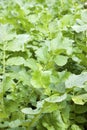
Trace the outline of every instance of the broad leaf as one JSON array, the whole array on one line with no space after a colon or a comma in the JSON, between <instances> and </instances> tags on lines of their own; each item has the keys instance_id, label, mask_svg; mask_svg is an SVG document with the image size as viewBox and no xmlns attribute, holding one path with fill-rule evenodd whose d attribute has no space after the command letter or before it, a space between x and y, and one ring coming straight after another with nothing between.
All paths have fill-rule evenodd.
<instances>
[{"instance_id":1,"label":"broad leaf","mask_svg":"<svg viewBox=\"0 0 87 130\"><path fill-rule=\"evenodd\" d=\"M66 87L67 88L78 87L83 88L84 83L87 81L87 72L83 72L85 73L81 73L80 75L71 74L68 79L67 79L65 83Z\"/></svg>"},{"instance_id":2,"label":"broad leaf","mask_svg":"<svg viewBox=\"0 0 87 130\"><path fill-rule=\"evenodd\" d=\"M82 105L84 105L87 101L87 94L80 94L82 95L74 96L72 97L72 101L73 100L75 104Z\"/></svg>"},{"instance_id":3,"label":"broad leaf","mask_svg":"<svg viewBox=\"0 0 87 130\"><path fill-rule=\"evenodd\" d=\"M25 61L23 57L11 57L13 58L9 58L6 63L6 64L10 66L13 65L22 65L26 62Z\"/></svg>"}]
</instances>

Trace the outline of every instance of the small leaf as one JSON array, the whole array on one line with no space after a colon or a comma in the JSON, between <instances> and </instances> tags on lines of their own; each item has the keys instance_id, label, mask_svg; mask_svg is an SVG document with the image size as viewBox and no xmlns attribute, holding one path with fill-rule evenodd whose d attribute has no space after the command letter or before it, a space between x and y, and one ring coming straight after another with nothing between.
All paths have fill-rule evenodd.
<instances>
[{"instance_id":1,"label":"small leaf","mask_svg":"<svg viewBox=\"0 0 87 130\"><path fill-rule=\"evenodd\" d=\"M36 55L39 61L41 61L45 63L47 62L48 58L48 48L47 47L43 47L38 49L37 48Z\"/></svg>"},{"instance_id":2,"label":"small leaf","mask_svg":"<svg viewBox=\"0 0 87 130\"><path fill-rule=\"evenodd\" d=\"M30 108L25 108L21 110L24 114L28 114L33 115L38 114L40 111L36 109L37 110L33 110Z\"/></svg>"},{"instance_id":3,"label":"small leaf","mask_svg":"<svg viewBox=\"0 0 87 130\"><path fill-rule=\"evenodd\" d=\"M55 61L55 62L58 66L62 66L66 64L67 62L68 57L66 56L59 55L57 56L56 57L54 61Z\"/></svg>"},{"instance_id":4,"label":"small leaf","mask_svg":"<svg viewBox=\"0 0 87 130\"><path fill-rule=\"evenodd\" d=\"M76 25L72 26L72 28L75 32L79 33L87 30L87 24L83 24L85 25Z\"/></svg>"},{"instance_id":5,"label":"small leaf","mask_svg":"<svg viewBox=\"0 0 87 130\"><path fill-rule=\"evenodd\" d=\"M67 95L65 94L61 96L55 94L49 97L50 98L45 99L45 101L53 103L60 102L64 101L67 97Z\"/></svg>"},{"instance_id":6,"label":"small leaf","mask_svg":"<svg viewBox=\"0 0 87 130\"><path fill-rule=\"evenodd\" d=\"M82 124L87 122L86 118L83 116L77 116L76 115L75 120L77 123L82 123Z\"/></svg>"},{"instance_id":7,"label":"small leaf","mask_svg":"<svg viewBox=\"0 0 87 130\"><path fill-rule=\"evenodd\" d=\"M76 105L75 107L75 111L74 109L75 113L80 114L86 113L87 111L87 105L86 104L84 105L80 106L82 105Z\"/></svg>"},{"instance_id":8,"label":"small leaf","mask_svg":"<svg viewBox=\"0 0 87 130\"><path fill-rule=\"evenodd\" d=\"M71 126L71 130L82 130L78 125L74 124Z\"/></svg>"},{"instance_id":9,"label":"small leaf","mask_svg":"<svg viewBox=\"0 0 87 130\"><path fill-rule=\"evenodd\" d=\"M83 22L87 23L87 10L82 10L81 17ZM87 3L86 1L86 5L87 7Z\"/></svg>"},{"instance_id":10,"label":"small leaf","mask_svg":"<svg viewBox=\"0 0 87 130\"><path fill-rule=\"evenodd\" d=\"M0 43L11 40L15 38L16 34L15 32L12 32L13 26L12 26L8 24L0 24Z\"/></svg>"},{"instance_id":11,"label":"small leaf","mask_svg":"<svg viewBox=\"0 0 87 130\"><path fill-rule=\"evenodd\" d=\"M9 125L12 129L13 128L17 127L21 125L21 122L18 118L17 120L10 122Z\"/></svg>"},{"instance_id":12,"label":"small leaf","mask_svg":"<svg viewBox=\"0 0 87 130\"><path fill-rule=\"evenodd\" d=\"M36 70L38 71L34 71L34 73L32 73L32 75L31 84L36 88L46 88L47 89L50 83L50 79L51 71L40 71Z\"/></svg>"},{"instance_id":13,"label":"small leaf","mask_svg":"<svg viewBox=\"0 0 87 130\"><path fill-rule=\"evenodd\" d=\"M80 94L82 95L74 96L73 95L72 99L75 104L81 105L84 105L87 101L87 94Z\"/></svg>"},{"instance_id":14,"label":"small leaf","mask_svg":"<svg viewBox=\"0 0 87 130\"><path fill-rule=\"evenodd\" d=\"M33 58L29 58L31 59L26 60L24 65L30 68L34 71L38 69L38 67L35 60Z\"/></svg>"}]
</instances>

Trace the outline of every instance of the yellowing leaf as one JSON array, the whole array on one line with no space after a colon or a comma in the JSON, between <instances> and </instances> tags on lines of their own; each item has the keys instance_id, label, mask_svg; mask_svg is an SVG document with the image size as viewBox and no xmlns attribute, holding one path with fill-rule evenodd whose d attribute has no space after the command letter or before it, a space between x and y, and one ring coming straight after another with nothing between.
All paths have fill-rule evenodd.
<instances>
[{"instance_id":1,"label":"yellowing leaf","mask_svg":"<svg viewBox=\"0 0 87 130\"><path fill-rule=\"evenodd\" d=\"M87 94L80 94L82 95L74 96L72 97L72 101L73 100L75 104L82 105L84 105L87 101Z\"/></svg>"}]
</instances>

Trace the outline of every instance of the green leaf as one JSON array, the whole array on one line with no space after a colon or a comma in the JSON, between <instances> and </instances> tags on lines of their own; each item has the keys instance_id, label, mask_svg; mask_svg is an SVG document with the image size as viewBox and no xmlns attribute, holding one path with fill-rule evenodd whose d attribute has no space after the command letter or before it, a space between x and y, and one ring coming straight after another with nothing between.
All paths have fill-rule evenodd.
<instances>
[{"instance_id":1,"label":"green leaf","mask_svg":"<svg viewBox=\"0 0 87 130\"><path fill-rule=\"evenodd\" d=\"M55 62L58 66L62 66L66 64L67 62L68 57L67 56L59 55L57 57L56 55L54 62L55 60Z\"/></svg>"},{"instance_id":2,"label":"green leaf","mask_svg":"<svg viewBox=\"0 0 87 130\"><path fill-rule=\"evenodd\" d=\"M46 47L41 47L43 48L39 48L36 52L36 55L39 61L46 63L47 63L48 59L48 48Z\"/></svg>"},{"instance_id":3,"label":"green leaf","mask_svg":"<svg viewBox=\"0 0 87 130\"><path fill-rule=\"evenodd\" d=\"M86 118L83 116L84 117L80 116L77 116L75 119L77 123L82 123L82 124L87 122Z\"/></svg>"},{"instance_id":4,"label":"green leaf","mask_svg":"<svg viewBox=\"0 0 87 130\"><path fill-rule=\"evenodd\" d=\"M20 35L16 35L14 39L11 41L7 43L9 44L6 44L6 48L4 49L15 52L16 51L25 51L25 44L32 39L30 37L28 34L18 34Z\"/></svg>"},{"instance_id":5,"label":"green leaf","mask_svg":"<svg viewBox=\"0 0 87 130\"><path fill-rule=\"evenodd\" d=\"M74 96L73 95L72 99L75 104L81 105L84 105L87 101L87 94L80 94L82 95Z\"/></svg>"},{"instance_id":6,"label":"green leaf","mask_svg":"<svg viewBox=\"0 0 87 130\"><path fill-rule=\"evenodd\" d=\"M78 33L83 32L87 30L87 24L83 24L85 25L76 25L72 26L72 29L76 32Z\"/></svg>"},{"instance_id":7,"label":"green leaf","mask_svg":"<svg viewBox=\"0 0 87 130\"><path fill-rule=\"evenodd\" d=\"M26 60L24 64L24 65L28 67L34 71L36 71L38 68L36 61L32 58L31 58L27 60Z\"/></svg>"},{"instance_id":8,"label":"green leaf","mask_svg":"<svg viewBox=\"0 0 87 130\"><path fill-rule=\"evenodd\" d=\"M23 113L28 114L30 115L28 116L33 115L31 121L29 121L29 125L28 123L30 129L36 125L35 123L39 122L37 121L40 120L41 116L42 118L43 113L50 113L58 109L58 106L56 104L48 103L44 100L43 101L39 101L37 104L37 109L33 110L30 108L25 108L21 110Z\"/></svg>"},{"instance_id":9,"label":"green leaf","mask_svg":"<svg viewBox=\"0 0 87 130\"><path fill-rule=\"evenodd\" d=\"M63 37L61 32L59 33L58 33L56 38L52 39L50 45L50 50L52 50L53 51L62 49L66 51L68 55L72 54L72 44L74 41L74 40L64 37ZM64 52L64 51L63 50L63 52Z\"/></svg>"},{"instance_id":10,"label":"green leaf","mask_svg":"<svg viewBox=\"0 0 87 130\"><path fill-rule=\"evenodd\" d=\"M32 75L31 84L36 88L46 88L47 89L48 88L50 83L50 79L51 71L36 71L32 73Z\"/></svg>"},{"instance_id":11,"label":"green leaf","mask_svg":"<svg viewBox=\"0 0 87 130\"><path fill-rule=\"evenodd\" d=\"M83 88L84 83L87 81L87 72L84 72L79 75L71 74L67 80L66 80L65 84L66 88L78 87Z\"/></svg>"},{"instance_id":12,"label":"green leaf","mask_svg":"<svg viewBox=\"0 0 87 130\"><path fill-rule=\"evenodd\" d=\"M74 124L71 126L71 130L81 130L81 129L78 125Z\"/></svg>"},{"instance_id":13,"label":"green leaf","mask_svg":"<svg viewBox=\"0 0 87 130\"><path fill-rule=\"evenodd\" d=\"M82 10L81 17L82 21L86 23L87 23L87 10Z\"/></svg>"},{"instance_id":14,"label":"green leaf","mask_svg":"<svg viewBox=\"0 0 87 130\"><path fill-rule=\"evenodd\" d=\"M11 78L12 77L7 76L9 77L5 77L3 81L3 89L4 93L6 91L14 91L14 90L16 86L16 85Z\"/></svg>"},{"instance_id":15,"label":"green leaf","mask_svg":"<svg viewBox=\"0 0 87 130\"><path fill-rule=\"evenodd\" d=\"M33 110L30 108L25 108L21 110L24 114L28 114L33 115L37 114L41 111L39 110L35 109L37 110Z\"/></svg>"},{"instance_id":16,"label":"green leaf","mask_svg":"<svg viewBox=\"0 0 87 130\"><path fill-rule=\"evenodd\" d=\"M0 128L3 128L8 127L9 122L7 121L5 121L3 125L3 123L0 123Z\"/></svg>"},{"instance_id":17,"label":"green leaf","mask_svg":"<svg viewBox=\"0 0 87 130\"><path fill-rule=\"evenodd\" d=\"M87 105L86 104L84 105L76 105L75 107L75 111L74 109L75 113L80 114L86 113L87 111Z\"/></svg>"},{"instance_id":18,"label":"green leaf","mask_svg":"<svg viewBox=\"0 0 87 130\"><path fill-rule=\"evenodd\" d=\"M7 41L12 40L15 38L16 34L15 32L12 32L13 26L8 24L0 24L0 44Z\"/></svg>"},{"instance_id":19,"label":"green leaf","mask_svg":"<svg viewBox=\"0 0 87 130\"><path fill-rule=\"evenodd\" d=\"M65 93L64 95L60 96L57 95L53 95L48 98L47 98L44 100L37 103L37 109L33 110L30 108L25 108L21 110L22 112L26 114L35 115L41 113L49 113L57 109L57 105L53 103L56 103L64 101L66 98L67 97Z\"/></svg>"},{"instance_id":20,"label":"green leaf","mask_svg":"<svg viewBox=\"0 0 87 130\"><path fill-rule=\"evenodd\" d=\"M64 101L67 97L67 95L65 94L61 96L55 94L55 95L50 96L49 98L45 99L47 102L56 103L56 102L60 102Z\"/></svg>"},{"instance_id":21,"label":"green leaf","mask_svg":"<svg viewBox=\"0 0 87 130\"><path fill-rule=\"evenodd\" d=\"M6 64L10 66L13 65L22 65L26 62L25 61L23 57L11 57L13 58L9 58L6 62Z\"/></svg>"},{"instance_id":22,"label":"green leaf","mask_svg":"<svg viewBox=\"0 0 87 130\"><path fill-rule=\"evenodd\" d=\"M10 122L9 125L12 129L13 128L17 127L21 125L21 121L17 119L18 120L12 121Z\"/></svg>"}]
</instances>

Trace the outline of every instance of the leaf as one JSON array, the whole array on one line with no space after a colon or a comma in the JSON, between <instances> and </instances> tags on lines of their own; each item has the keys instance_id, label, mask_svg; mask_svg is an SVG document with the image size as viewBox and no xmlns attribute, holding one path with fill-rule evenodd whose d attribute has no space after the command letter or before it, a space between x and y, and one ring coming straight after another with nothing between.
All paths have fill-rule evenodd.
<instances>
[{"instance_id":1,"label":"leaf","mask_svg":"<svg viewBox=\"0 0 87 130\"><path fill-rule=\"evenodd\" d=\"M84 105L76 105L75 107L75 111L74 109L75 113L80 114L86 113L87 111L87 105L86 104Z\"/></svg>"},{"instance_id":2,"label":"leaf","mask_svg":"<svg viewBox=\"0 0 87 130\"><path fill-rule=\"evenodd\" d=\"M31 84L36 88L46 88L47 89L48 88L50 83L50 79L51 71L37 71L39 70L36 71L33 73L32 74Z\"/></svg>"},{"instance_id":3,"label":"leaf","mask_svg":"<svg viewBox=\"0 0 87 130\"><path fill-rule=\"evenodd\" d=\"M20 126L21 125L21 121L17 119L18 120L12 121L9 123L10 128L14 128Z\"/></svg>"},{"instance_id":4,"label":"leaf","mask_svg":"<svg viewBox=\"0 0 87 130\"><path fill-rule=\"evenodd\" d=\"M66 80L65 84L66 88L78 87L83 88L84 83L87 81L87 72L84 72L79 75L71 74L67 80Z\"/></svg>"},{"instance_id":5,"label":"leaf","mask_svg":"<svg viewBox=\"0 0 87 130\"><path fill-rule=\"evenodd\" d=\"M35 115L41 114L44 113L50 113L58 109L58 106L55 104L50 103L46 102L45 101L44 99L43 101L39 102L37 102L37 109L33 110L32 108L25 108L21 110L24 114Z\"/></svg>"},{"instance_id":6,"label":"leaf","mask_svg":"<svg viewBox=\"0 0 87 130\"><path fill-rule=\"evenodd\" d=\"M68 57L66 56L59 55L57 56L56 57L54 61L55 61L55 62L58 66L62 66L66 64L67 62Z\"/></svg>"},{"instance_id":7,"label":"leaf","mask_svg":"<svg viewBox=\"0 0 87 130\"><path fill-rule=\"evenodd\" d=\"M81 17L82 21L86 23L87 23L87 10L82 10Z\"/></svg>"},{"instance_id":8,"label":"leaf","mask_svg":"<svg viewBox=\"0 0 87 130\"><path fill-rule=\"evenodd\" d=\"M50 113L58 109L57 105L55 104L47 103L47 102L43 100L44 101L39 101L37 104L37 109L33 110L30 108L25 108L21 110L22 112L26 114L33 115L31 120L29 121L29 125L28 123L30 129L34 127L38 121L39 119L40 121L41 116L42 118L43 113Z\"/></svg>"},{"instance_id":9,"label":"leaf","mask_svg":"<svg viewBox=\"0 0 87 130\"><path fill-rule=\"evenodd\" d=\"M36 55L39 61L46 63L47 63L48 57L48 48L46 47L41 47L43 48L39 48L36 52Z\"/></svg>"},{"instance_id":10,"label":"leaf","mask_svg":"<svg viewBox=\"0 0 87 130\"><path fill-rule=\"evenodd\" d=\"M0 123L0 128L8 127L9 122L7 121L3 122L5 123Z\"/></svg>"},{"instance_id":11,"label":"leaf","mask_svg":"<svg viewBox=\"0 0 87 130\"><path fill-rule=\"evenodd\" d=\"M39 18L38 15L34 14L30 15L29 15L28 19L32 22L30 23L36 24L34 23L38 22Z\"/></svg>"},{"instance_id":12,"label":"leaf","mask_svg":"<svg viewBox=\"0 0 87 130\"><path fill-rule=\"evenodd\" d=\"M63 28L64 30L64 27L68 27L72 25L74 20L74 18L72 14L67 14L63 16L60 20L60 23L63 25L61 25Z\"/></svg>"},{"instance_id":13,"label":"leaf","mask_svg":"<svg viewBox=\"0 0 87 130\"><path fill-rule=\"evenodd\" d=\"M62 33L58 33L56 38L52 39L50 45L50 50L55 51L53 50L58 50L62 49L66 51L68 55L72 54L72 43L75 41L73 40L62 36ZM64 51L63 50L63 52L64 52Z\"/></svg>"},{"instance_id":14,"label":"leaf","mask_svg":"<svg viewBox=\"0 0 87 130\"><path fill-rule=\"evenodd\" d=\"M87 25L85 24L83 25L76 25L72 26L72 28L75 32L79 33L87 30Z\"/></svg>"},{"instance_id":15,"label":"leaf","mask_svg":"<svg viewBox=\"0 0 87 130\"><path fill-rule=\"evenodd\" d=\"M25 51L25 44L31 39L29 35L27 34L18 34L20 35L16 35L14 39L11 41L7 43L9 44L6 44L6 48L4 49L15 52L16 51Z\"/></svg>"},{"instance_id":16,"label":"leaf","mask_svg":"<svg viewBox=\"0 0 87 130\"><path fill-rule=\"evenodd\" d=\"M8 118L8 117L7 113L6 113L1 110L0 111L0 117L1 119ZM1 104L0 106L1 108Z\"/></svg>"},{"instance_id":17,"label":"leaf","mask_svg":"<svg viewBox=\"0 0 87 130\"><path fill-rule=\"evenodd\" d=\"M7 41L12 40L15 38L16 34L15 32L12 32L13 26L8 24L0 24L0 44Z\"/></svg>"},{"instance_id":18,"label":"leaf","mask_svg":"<svg viewBox=\"0 0 87 130\"><path fill-rule=\"evenodd\" d=\"M87 94L80 94L82 95L74 96L73 95L72 99L75 104L81 105L84 105L87 101Z\"/></svg>"},{"instance_id":19,"label":"leaf","mask_svg":"<svg viewBox=\"0 0 87 130\"><path fill-rule=\"evenodd\" d=\"M4 92L9 91L14 91L14 90L16 86L12 79L10 78L12 77L7 76L9 77L5 77L3 81L3 90Z\"/></svg>"},{"instance_id":20,"label":"leaf","mask_svg":"<svg viewBox=\"0 0 87 130\"><path fill-rule=\"evenodd\" d=\"M13 58L9 58L6 62L6 64L10 66L13 65L21 65L25 63L25 61L23 57L11 57Z\"/></svg>"},{"instance_id":21,"label":"leaf","mask_svg":"<svg viewBox=\"0 0 87 130\"><path fill-rule=\"evenodd\" d=\"M60 102L64 101L67 97L67 95L65 94L61 96L59 96L55 94L55 95L50 96L49 98L45 99L45 101L53 103Z\"/></svg>"},{"instance_id":22,"label":"leaf","mask_svg":"<svg viewBox=\"0 0 87 130\"><path fill-rule=\"evenodd\" d=\"M47 127L47 130L55 130L54 126L49 126L48 123L44 122L43 121L43 125L46 129Z\"/></svg>"},{"instance_id":23,"label":"leaf","mask_svg":"<svg viewBox=\"0 0 87 130\"><path fill-rule=\"evenodd\" d=\"M81 130L81 129L78 125L74 124L71 126L71 130Z\"/></svg>"},{"instance_id":24,"label":"leaf","mask_svg":"<svg viewBox=\"0 0 87 130\"><path fill-rule=\"evenodd\" d=\"M77 116L75 119L77 123L82 123L82 124L87 122L86 118L83 116L84 117L80 116Z\"/></svg>"},{"instance_id":25,"label":"leaf","mask_svg":"<svg viewBox=\"0 0 87 130\"><path fill-rule=\"evenodd\" d=\"M28 67L34 71L35 71L39 68L38 67L35 60L33 58L29 58L31 59L26 60L24 64L24 65Z\"/></svg>"},{"instance_id":26,"label":"leaf","mask_svg":"<svg viewBox=\"0 0 87 130\"><path fill-rule=\"evenodd\" d=\"M35 109L37 110L33 110L30 108L25 108L21 110L24 114L28 114L33 115L37 114L41 111L39 110Z\"/></svg>"},{"instance_id":27,"label":"leaf","mask_svg":"<svg viewBox=\"0 0 87 130\"><path fill-rule=\"evenodd\" d=\"M53 95L48 98L47 98L44 100L37 103L37 109L33 110L30 108L25 108L21 110L22 112L26 114L35 115L41 113L49 113L57 109L57 105L53 103L56 103L64 101L66 98L67 97L65 93L64 95L60 96L57 95Z\"/></svg>"}]
</instances>

